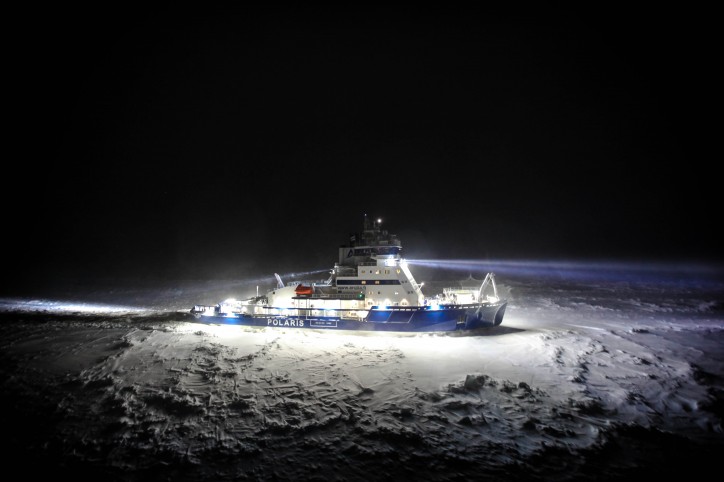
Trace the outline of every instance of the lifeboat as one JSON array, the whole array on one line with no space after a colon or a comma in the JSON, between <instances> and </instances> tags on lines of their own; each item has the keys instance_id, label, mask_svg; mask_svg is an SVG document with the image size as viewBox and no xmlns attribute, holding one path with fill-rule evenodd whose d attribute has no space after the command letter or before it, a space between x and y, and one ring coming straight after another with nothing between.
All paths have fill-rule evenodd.
<instances>
[{"instance_id":1,"label":"lifeboat","mask_svg":"<svg viewBox=\"0 0 724 482\"><path fill-rule=\"evenodd\" d=\"M301 284L296 287L295 292L296 296L311 296L313 293L313 288L310 286L306 286Z\"/></svg>"}]
</instances>

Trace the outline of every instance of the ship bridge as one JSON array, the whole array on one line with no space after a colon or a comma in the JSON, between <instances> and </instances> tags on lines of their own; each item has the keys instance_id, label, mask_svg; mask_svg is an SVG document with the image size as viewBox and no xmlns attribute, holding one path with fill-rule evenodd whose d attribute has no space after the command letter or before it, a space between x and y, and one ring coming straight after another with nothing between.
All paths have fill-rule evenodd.
<instances>
[{"instance_id":1,"label":"ship bridge","mask_svg":"<svg viewBox=\"0 0 724 482\"><path fill-rule=\"evenodd\" d=\"M380 257L391 257L399 259L402 249L401 242L397 236L381 228L382 219L371 220L365 215L362 232L351 234L349 244L340 246L339 251L339 264L345 266L357 266L363 263L367 263L372 262Z\"/></svg>"}]
</instances>

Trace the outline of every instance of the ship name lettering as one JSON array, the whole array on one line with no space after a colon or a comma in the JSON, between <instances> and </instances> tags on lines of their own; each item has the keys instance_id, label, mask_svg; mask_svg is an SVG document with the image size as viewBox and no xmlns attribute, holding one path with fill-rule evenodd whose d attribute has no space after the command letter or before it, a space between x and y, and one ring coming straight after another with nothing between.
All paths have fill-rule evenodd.
<instances>
[{"instance_id":1,"label":"ship name lettering","mask_svg":"<svg viewBox=\"0 0 724 482\"><path fill-rule=\"evenodd\" d=\"M268 326L273 326L296 327L304 327L304 320L284 319L274 318L270 318L266 321Z\"/></svg>"}]
</instances>

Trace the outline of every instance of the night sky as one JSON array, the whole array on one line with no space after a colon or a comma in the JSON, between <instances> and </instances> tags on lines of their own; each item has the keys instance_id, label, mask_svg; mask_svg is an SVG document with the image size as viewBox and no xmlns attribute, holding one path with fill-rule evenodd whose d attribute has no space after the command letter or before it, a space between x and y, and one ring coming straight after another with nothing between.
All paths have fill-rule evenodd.
<instances>
[{"instance_id":1,"label":"night sky","mask_svg":"<svg viewBox=\"0 0 724 482\"><path fill-rule=\"evenodd\" d=\"M715 132L705 115L714 108L712 38L707 12L577 8L542 3L534 9L422 8L414 5L379 7L240 7L234 10L114 7L34 10L7 16L15 34L6 43L7 117L4 192L5 287L34 285L71 278L214 278L331 268L349 234L361 228L364 214L382 218L387 229L401 237L405 258L721 260L719 183L713 169L718 152L705 149Z\"/></svg>"}]
</instances>

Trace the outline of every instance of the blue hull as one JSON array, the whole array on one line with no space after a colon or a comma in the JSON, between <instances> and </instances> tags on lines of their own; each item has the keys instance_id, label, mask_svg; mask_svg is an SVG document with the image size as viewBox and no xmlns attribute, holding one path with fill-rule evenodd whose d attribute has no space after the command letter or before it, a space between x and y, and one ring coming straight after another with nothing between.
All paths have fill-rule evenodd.
<instances>
[{"instance_id":1,"label":"blue hull","mask_svg":"<svg viewBox=\"0 0 724 482\"><path fill-rule=\"evenodd\" d=\"M501 325L508 302L502 301L494 303L449 306L436 309L428 307L393 307L384 309L372 308L364 320L345 319L334 316L313 316L293 315L287 316L258 314L252 315L238 314L197 314L199 321L212 324L226 324L259 327L274 327L296 329L339 330L393 332L441 332L487 328Z\"/></svg>"}]
</instances>

